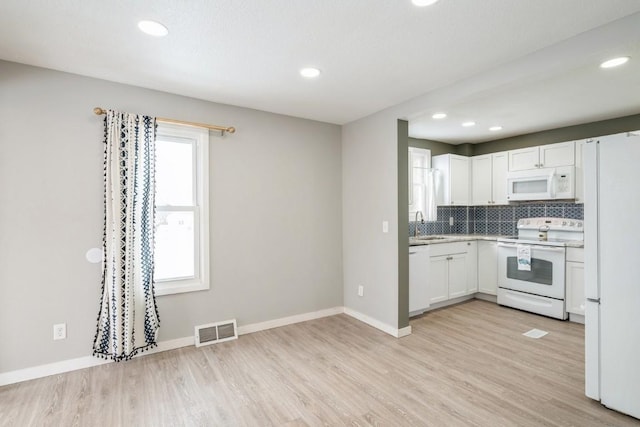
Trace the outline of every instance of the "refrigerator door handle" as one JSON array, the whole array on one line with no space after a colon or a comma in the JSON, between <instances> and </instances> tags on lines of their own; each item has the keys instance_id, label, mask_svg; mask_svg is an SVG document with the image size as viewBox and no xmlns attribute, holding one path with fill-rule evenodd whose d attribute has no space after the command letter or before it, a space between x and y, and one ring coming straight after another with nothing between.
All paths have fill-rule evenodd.
<instances>
[{"instance_id":1,"label":"refrigerator door handle","mask_svg":"<svg viewBox=\"0 0 640 427\"><path fill-rule=\"evenodd\" d=\"M587 298L587 301L589 302L598 303L599 305L600 301L600 298Z\"/></svg>"}]
</instances>

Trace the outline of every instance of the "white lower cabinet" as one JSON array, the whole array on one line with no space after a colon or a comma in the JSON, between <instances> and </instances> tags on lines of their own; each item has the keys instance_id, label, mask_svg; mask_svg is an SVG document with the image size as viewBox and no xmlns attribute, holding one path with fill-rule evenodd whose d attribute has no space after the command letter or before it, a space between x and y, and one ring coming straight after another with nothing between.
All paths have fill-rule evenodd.
<instances>
[{"instance_id":1,"label":"white lower cabinet","mask_svg":"<svg viewBox=\"0 0 640 427\"><path fill-rule=\"evenodd\" d=\"M498 266L497 263L497 242L491 241L477 241L478 261L478 292L491 295L497 295Z\"/></svg>"},{"instance_id":2,"label":"white lower cabinet","mask_svg":"<svg viewBox=\"0 0 640 427\"><path fill-rule=\"evenodd\" d=\"M429 257L428 280L428 294L430 303L437 303L442 301L446 301L449 297L448 291L449 287L449 255L442 255L440 256L433 256Z\"/></svg>"},{"instance_id":3,"label":"white lower cabinet","mask_svg":"<svg viewBox=\"0 0 640 427\"><path fill-rule=\"evenodd\" d=\"M463 242L445 243L430 245L430 249L428 273L428 290L429 300L432 304L467 295L477 293L477 243L473 242Z\"/></svg>"},{"instance_id":4,"label":"white lower cabinet","mask_svg":"<svg viewBox=\"0 0 640 427\"><path fill-rule=\"evenodd\" d=\"M413 246L409 248L409 311L410 315L418 314L424 311L429 307L428 282L429 252L429 246Z\"/></svg>"},{"instance_id":5,"label":"white lower cabinet","mask_svg":"<svg viewBox=\"0 0 640 427\"><path fill-rule=\"evenodd\" d=\"M567 260L565 269L566 279L566 311L570 313L584 316L585 312L585 305L586 301L585 296L584 267L584 250L581 248L567 248Z\"/></svg>"}]
</instances>

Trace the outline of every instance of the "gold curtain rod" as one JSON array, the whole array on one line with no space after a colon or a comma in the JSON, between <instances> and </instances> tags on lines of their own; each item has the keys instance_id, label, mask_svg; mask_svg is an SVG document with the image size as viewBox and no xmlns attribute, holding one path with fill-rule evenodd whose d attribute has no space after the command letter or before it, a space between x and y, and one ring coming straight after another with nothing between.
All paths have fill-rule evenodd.
<instances>
[{"instance_id":1,"label":"gold curtain rod","mask_svg":"<svg viewBox=\"0 0 640 427\"><path fill-rule=\"evenodd\" d=\"M206 128L212 130L220 131L224 134L226 132L233 134L237 130L233 127L228 127L191 122L173 119L156 117L156 121L166 123L181 124L189 126L199 127ZM97 107L92 110L97 115L101 115L106 114L106 110L100 107Z\"/></svg>"}]
</instances>

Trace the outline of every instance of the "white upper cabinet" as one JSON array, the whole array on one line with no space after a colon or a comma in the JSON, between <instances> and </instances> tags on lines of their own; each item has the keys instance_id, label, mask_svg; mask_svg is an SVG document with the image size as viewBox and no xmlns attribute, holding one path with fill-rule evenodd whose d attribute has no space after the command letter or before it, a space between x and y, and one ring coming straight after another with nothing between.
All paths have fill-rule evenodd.
<instances>
[{"instance_id":1,"label":"white upper cabinet","mask_svg":"<svg viewBox=\"0 0 640 427\"><path fill-rule=\"evenodd\" d=\"M492 195L493 204L497 204L504 205L508 204L507 195L507 185L508 163L508 152L500 152L492 154Z\"/></svg>"},{"instance_id":2,"label":"white upper cabinet","mask_svg":"<svg viewBox=\"0 0 640 427\"><path fill-rule=\"evenodd\" d=\"M468 157L451 154L446 154L432 157L432 167L438 170L437 189L436 193L437 197L437 204L441 206L446 206L457 205L466 206L470 204L470 160Z\"/></svg>"},{"instance_id":3,"label":"white upper cabinet","mask_svg":"<svg viewBox=\"0 0 640 427\"><path fill-rule=\"evenodd\" d=\"M471 181L472 189L472 205L486 205L492 203L492 157L489 153L488 155L475 156L471 158L471 163L472 177Z\"/></svg>"},{"instance_id":4,"label":"white upper cabinet","mask_svg":"<svg viewBox=\"0 0 640 427\"><path fill-rule=\"evenodd\" d=\"M540 167L549 167L572 166L575 164L575 141L570 141L568 142L551 144L540 146Z\"/></svg>"},{"instance_id":5,"label":"white upper cabinet","mask_svg":"<svg viewBox=\"0 0 640 427\"><path fill-rule=\"evenodd\" d=\"M539 160L539 147L530 147L528 148L518 149L509 151L509 158L508 163L509 171L518 171L538 168L540 163Z\"/></svg>"},{"instance_id":6,"label":"white upper cabinet","mask_svg":"<svg viewBox=\"0 0 640 427\"><path fill-rule=\"evenodd\" d=\"M501 152L490 154L471 157L471 173L472 177L471 181L472 205L507 204L506 194L507 190L506 183L506 177L508 170L508 159L507 152Z\"/></svg>"},{"instance_id":7,"label":"white upper cabinet","mask_svg":"<svg viewBox=\"0 0 640 427\"><path fill-rule=\"evenodd\" d=\"M526 148L509 151L509 160L508 165L509 171L517 171L534 169L539 168L550 168L562 166L573 166L575 163L575 141L566 142Z\"/></svg>"}]
</instances>

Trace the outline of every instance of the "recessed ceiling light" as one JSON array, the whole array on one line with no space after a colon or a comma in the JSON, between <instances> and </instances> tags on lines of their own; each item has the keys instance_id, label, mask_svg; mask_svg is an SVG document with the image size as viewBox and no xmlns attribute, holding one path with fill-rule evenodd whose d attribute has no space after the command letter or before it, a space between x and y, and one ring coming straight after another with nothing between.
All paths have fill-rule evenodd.
<instances>
[{"instance_id":1,"label":"recessed ceiling light","mask_svg":"<svg viewBox=\"0 0 640 427\"><path fill-rule=\"evenodd\" d=\"M159 37L166 36L168 33L168 29L162 24L158 22L149 20L143 20L138 22L138 28L143 32L149 35Z\"/></svg>"},{"instance_id":2,"label":"recessed ceiling light","mask_svg":"<svg viewBox=\"0 0 640 427\"><path fill-rule=\"evenodd\" d=\"M434 119L443 119L447 117L447 114L445 113L436 113L432 115L433 120Z\"/></svg>"},{"instance_id":3,"label":"recessed ceiling light","mask_svg":"<svg viewBox=\"0 0 640 427\"><path fill-rule=\"evenodd\" d=\"M316 68L310 67L306 68L301 68L300 73L303 77L308 78L315 78L319 76L320 74L320 70Z\"/></svg>"},{"instance_id":4,"label":"recessed ceiling light","mask_svg":"<svg viewBox=\"0 0 640 427\"><path fill-rule=\"evenodd\" d=\"M462 126L465 127L471 127L476 125L477 124L473 121L470 121L462 123Z\"/></svg>"},{"instance_id":5,"label":"recessed ceiling light","mask_svg":"<svg viewBox=\"0 0 640 427\"><path fill-rule=\"evenodd\" d=\"M631 58L627 56L623 56L625 57L619 57L608 60L600 64L601 69L602 68L611 68L619 66L624 64Z\"/></svg>"},{"instance_id":6,"label":"recessed ceiling light","mask_svg":"<svg viewBox=\"0 0 640 427\"><path fill-rule=\"evenodd\" d=\"M431 5L435 4L438 0L412 0L412 2L415 6L422 7Z\"/></svg>"},{"instance_id":7,"label":"recessed ceiling light","mask_svg":"<svg viewBox=\"0 0 640 427\"><path fill-rule=\"evenodd\" d=\"M502 130L502 126L493 126L488 129L491 131L497 131Z\"/></svg>"}]
</instances>

